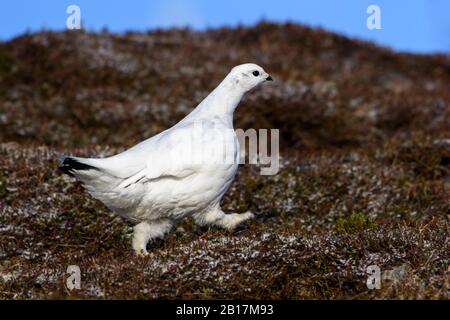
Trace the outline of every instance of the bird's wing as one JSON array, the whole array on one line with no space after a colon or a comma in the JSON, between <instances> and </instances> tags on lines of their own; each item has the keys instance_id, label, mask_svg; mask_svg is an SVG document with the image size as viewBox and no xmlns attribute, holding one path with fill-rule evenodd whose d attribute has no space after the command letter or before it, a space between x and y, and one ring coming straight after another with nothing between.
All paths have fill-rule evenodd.
<instances>
[{"instance_id":1,"label":"bird's wing","mask_svg":"<svg viewBox=\"0 0 450 320\"><path fill-rule=\"evenodd\" d=\"M181 179L194 173L198 166L194 164L187 155L192 155L192 149L189 143L189 135L182 130L171 130L169 129L117 155L106 158L75 158L80 162L84 163L120 180L120 184L110 187L121 188L126 188L133 184L142 183L161 178L166 178Z\"/></svg>"},{"instance_id":2,"label":"bird's wing","mask_svg":"<svg viewBox=\"0 0 450 320\"><path fill-rule=\"evenodd\" d=\"M192 148L191 139L191 135L183 129L177 129L167 131L152 143L142 143L142 146L137 145L136 151L142 154L143 161L141 170L123 180L118 187L121 188L126 188L132 184L143 183L159 179L167 178L179 180L198 172L200 164L193 161L192 156L195 150Z\"/></svg>"}]
</instances>

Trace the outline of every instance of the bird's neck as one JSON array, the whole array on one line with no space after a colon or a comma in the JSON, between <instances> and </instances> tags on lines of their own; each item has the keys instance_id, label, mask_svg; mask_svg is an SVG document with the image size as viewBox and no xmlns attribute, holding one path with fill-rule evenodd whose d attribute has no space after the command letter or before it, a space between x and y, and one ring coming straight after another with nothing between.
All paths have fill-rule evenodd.
<instances>
[{"instance_id":1,"label":"bird's neck","mask_svg":"<svg viewBox=\"0 0 450 320\"><path fill-rule=\"evenodd\" d=\"M228 118L232 120L234 111L243 97L245 93L245 91L237 85L237 83L231 78L227 77L212 92L202 101L198 107L199 111L209 117L219 116L217 117Z\"/></svg>"}]
</instances>

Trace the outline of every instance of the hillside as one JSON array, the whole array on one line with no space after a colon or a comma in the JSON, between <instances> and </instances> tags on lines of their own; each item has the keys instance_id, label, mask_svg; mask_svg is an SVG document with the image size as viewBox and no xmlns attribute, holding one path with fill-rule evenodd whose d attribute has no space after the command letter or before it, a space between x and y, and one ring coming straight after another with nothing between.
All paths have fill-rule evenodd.
<instances>
[{"instance_id":1,"label":"hillside","mask_svg":"<svg viewBox=\"0 0 450 320\"><path fill-rule=\"evenodd\" d=\"M72 32L43 32L25 35L0 44L0 298L276 298L299 299L421 298L448 299L450 184L450 56L397 53L368 43L297 25L261 23L253 27L204 31L173 30L123 34ZM87 196L79 184L56 170L58 155L65 154L92 156L112 155L175 124L209 93L236 64L254 62L264 67L275 79L274 83L257 89L246 96L235 115L235 128L280 128L281 171L276 176L261 176L255 166L242 165L236 180L224 200L225 211L254 211L258 218L234 232L196 227L191 221L182 222L162 241L152 242L148 259L135 258L130 248L131 226L110 214L102 204ZM396 277L383 281L382 290L368 290L366 286L366 267L377 264L386 276L390 270ZM71 292L65 287L67 265L79 265L82 272L82 289Z\"/></svg>"}]
</instances>

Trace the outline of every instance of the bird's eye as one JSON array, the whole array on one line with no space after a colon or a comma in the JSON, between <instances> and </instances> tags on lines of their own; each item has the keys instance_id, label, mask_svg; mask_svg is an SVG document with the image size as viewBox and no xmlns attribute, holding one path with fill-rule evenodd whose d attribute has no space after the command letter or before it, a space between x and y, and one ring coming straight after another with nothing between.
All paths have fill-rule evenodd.
<instances>
[{"instance_id":1,"label":"bird's eye","mask_svg":"<svg viewBox=\"0 0 450 320\"><path fill-rule=\"evenodd\" d=\"M255 77L259 76L260 72L259 74L259 71L253 71L253 73L252 73Z\"/></svg>"}]
</instances>

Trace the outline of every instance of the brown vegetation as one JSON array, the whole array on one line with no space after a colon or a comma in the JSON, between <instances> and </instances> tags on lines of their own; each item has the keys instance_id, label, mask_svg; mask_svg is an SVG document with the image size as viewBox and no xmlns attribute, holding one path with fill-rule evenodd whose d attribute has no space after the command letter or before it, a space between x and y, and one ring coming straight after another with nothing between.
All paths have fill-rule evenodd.
<instances>
[{"instance_id":1,"label":"brown vegetation","mask_svg":"<svg viewBox=\"0 0 450 320\"><path fill-rule=\"evenodd\" d=\"M280 25L263 23L251 28L223 29L200 32L175 30L119 35L76 32L28 34L0 45L0 298L283 298L292 299L413 298L448 299L450 184L450 56L428 56L400 53L319 30L290 24ZM164 240L151 243L149 259L135 258L130 248L131 227L88 196L77 183L57 171L57 157L62 154L104 156L116 153L176 123L206 96L233 66L245 62L256 62L269 71L276 81L249 94L241 104L235 116L236 128L280 128L282 166L278 176L261 176L255 166L242 166L235 182L223 201L226 211L255 211L258 217L235 232L198 228L190 220L179 224ZM397 275L383 281L381 290L368 290L366 286L366 267L377 264L385 274ZM82 273L82 289L69 292L65 285L66 267L74 264L80 266Z\"/></svg>"}]
</instances>

